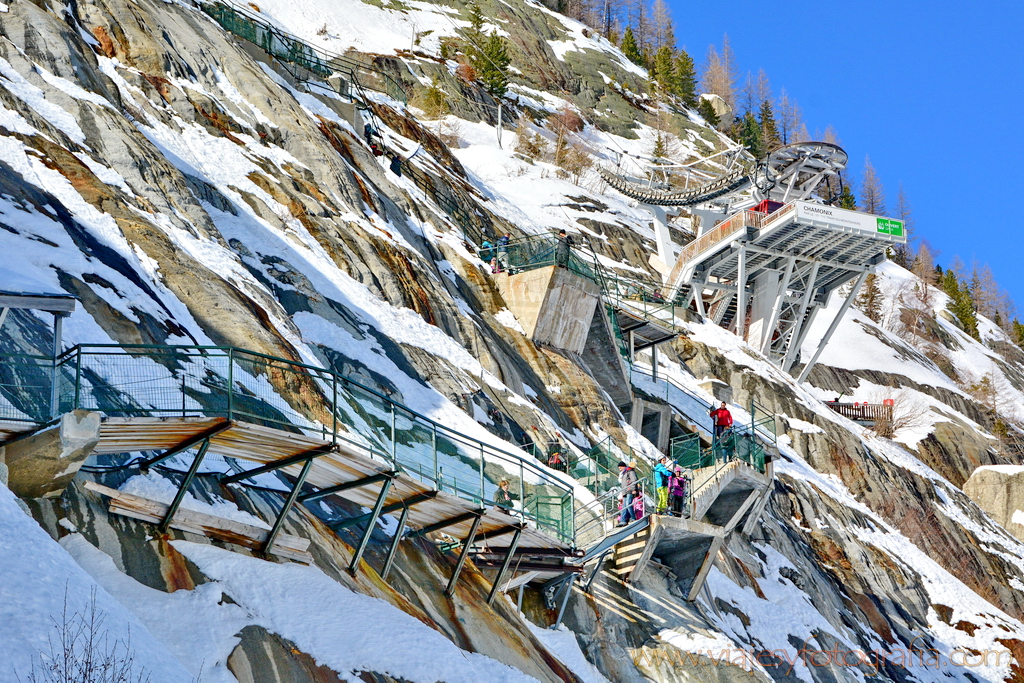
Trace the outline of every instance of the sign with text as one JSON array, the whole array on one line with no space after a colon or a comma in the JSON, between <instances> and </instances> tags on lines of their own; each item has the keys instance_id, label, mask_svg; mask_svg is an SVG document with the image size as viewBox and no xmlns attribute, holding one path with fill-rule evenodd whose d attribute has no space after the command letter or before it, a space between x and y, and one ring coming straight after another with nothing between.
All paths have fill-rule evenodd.
<instances>
[{"instance_id":1,"label":"sign with text","mask_svg":"<svg viewBox=\"0 0 1024 683\"><path fill-rule=\"evenodd\" d=\"M806 202L796 201L797 218L818 221L901 238L905 236L903 222L895 219L880 217L864 213Z\"/></svg>"}]
</instances>

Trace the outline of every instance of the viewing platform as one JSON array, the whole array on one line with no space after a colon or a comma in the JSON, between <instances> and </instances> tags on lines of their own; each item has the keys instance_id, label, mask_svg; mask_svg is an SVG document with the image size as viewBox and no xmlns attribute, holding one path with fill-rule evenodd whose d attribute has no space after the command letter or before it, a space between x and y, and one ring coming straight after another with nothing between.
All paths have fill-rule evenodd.
<instances>
[{"instance_id":1,"label":"viewing platform","mask_svg":"<svg viewBox=\"0 0 1024 683\"><path fill-rule=\"evenodd\" d=\"M891 399L887 399L880 404L870 404L866 402L851 402L844 403L836 401L825 401L824 405L833 411L863 426L873 427L881 423L892 424L893 418L894 403Z\"/></svg>"},{"instance_id":2,"label":"viewing platform","mask_svg":"<svg viewBox=\"0 0 1024 683\"><path fill-rule=\"evenodd\" d=\"M907 242L902 221L804 201L794 201L784 205L766 200L754 209L739 212L683 247L668 278L671 292L687 291L699 315L711 315L718 323L730 325L742 337L789 371L799 359L799 349L817 312L827 305L829 295L842 285L854 280L853 296L874 266L886 259L887 248ZM814 362L806 363L805 373Z\"/></svg>"}]
</instances>

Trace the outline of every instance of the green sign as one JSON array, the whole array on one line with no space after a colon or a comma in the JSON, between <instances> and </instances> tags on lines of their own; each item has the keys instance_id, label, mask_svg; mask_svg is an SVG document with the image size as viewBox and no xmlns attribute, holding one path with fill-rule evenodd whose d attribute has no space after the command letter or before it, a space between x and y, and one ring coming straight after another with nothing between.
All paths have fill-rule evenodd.
<instances>
[{"instance_id":1,"label":"green sign","mask_svg":"<svg viewBox=\"0 0 1024 683\"><path fill-rule=\"evenodd\" d=\"M903 236L904 232L904 226L902 221L885 218L877 218L877 232L897 236Z\"/></svg>"}]
</instances>

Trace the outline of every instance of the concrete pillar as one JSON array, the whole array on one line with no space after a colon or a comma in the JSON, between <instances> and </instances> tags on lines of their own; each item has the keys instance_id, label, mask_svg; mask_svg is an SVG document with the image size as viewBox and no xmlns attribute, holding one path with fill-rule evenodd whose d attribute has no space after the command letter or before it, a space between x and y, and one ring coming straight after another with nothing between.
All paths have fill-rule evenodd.
<instances>
[{"instance_id":1,"label":"concrete pillar","mask_svg":"<svg viewBox=\"0 0 1024 683\"><path fill-rule=\"evenodd\" d=\"M61 416L56 425L7 444L4 448L5 461L9 469L9 488L20 498L46 498L60 496L92 452L100 437L100 413L82 410L76 410Z\"/></svg>"},{"instance_id":2,"label":"concrete pillar","mask_svg":"<svg viewBox=\"0 0 1024 683\"><path fill-rule=\"evenodd\" d=\"M658 450L664 453L668 452L671 428L671 419L672 415L670 407L665 406L660 409L659 416L659 420L657 446Z\"/></svg>"},{"instance_id":3,"label":"concrete pillar","mask_svg":"<svg viewBox=\"0 0 1024 683\"><path fill-rule=\"evenodd\" d=\"M634 398L632 403L632 407L630 417L630 426L639 433L642 431L644 414L646 402L642 399Z\"/></svg>"}]
</instances>

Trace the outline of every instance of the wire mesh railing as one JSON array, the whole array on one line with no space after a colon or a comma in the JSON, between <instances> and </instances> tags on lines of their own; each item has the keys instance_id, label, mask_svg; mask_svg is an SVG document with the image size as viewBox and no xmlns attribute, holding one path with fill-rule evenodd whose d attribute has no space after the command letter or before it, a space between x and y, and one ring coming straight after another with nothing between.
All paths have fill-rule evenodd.
<instances>
[{"instance_id":1,"label":"wire mesh railing","mask_svg":"<svg viewBox=\"0 0 1024 683\"><path fill-rule=\"evenodd\" d=\"M231 347L80 345L55 360L5 355L0 373L0 419L43 423L74 409L96 410L109 417L220 417L262 425L347 445L399 468L435 488L483 506L494 504L494 494L502 480L509 480L519 515L562 541L573 542L573 486L531 461L525 454L508 451L445 426L410 409L377 390L327 369Z\"/></svg>"},{"instance_id":2,"label":"wire mesh railing","mask_svg":"<svg viewBox=\"0 0 1024 683\"><path fill-rule=\"evenodd\" d=\"M201 10L210 16L227 31L257 46L264 51L282 61L298 65L321 79L327 79L337 75L363 88L385 94L405 104L408 100L408 94L399 82L382 70L371 67L354 59L317 48L305 41L275 26L267 20L242 7L221 1L200 3Z\"/></svg>"},{"instance_id":3,"label":"wire mesh railing","mask_svg":"<svg viewBox=\"0 0 1024 683\"><path fill-rule=\"evenodd\" d=\"M512 274L528 271L548 266L559 266L564 267L575 273L600 285L602 276L598 273L599 266L583 257L568 240L547 236L541 236L512 240L506 243L497 243L488 248L481 249L481 259L488 262L495 261L500 271Z\"/></svg>"}]
</instances>

